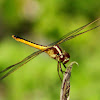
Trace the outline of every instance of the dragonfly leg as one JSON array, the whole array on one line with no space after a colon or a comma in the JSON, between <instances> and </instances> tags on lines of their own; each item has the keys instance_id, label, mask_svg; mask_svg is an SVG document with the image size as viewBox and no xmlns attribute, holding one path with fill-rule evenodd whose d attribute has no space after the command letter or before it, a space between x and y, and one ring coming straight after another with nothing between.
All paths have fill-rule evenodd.
<instances>
[{"instance_id":1,"label":"dragonfly leg","mask_svg":"<svg viewBox=\"0 0 100 100\"><path fill-rule=\"evenodd\" d=\"M65 64L63 64L64 68L66 68Z\"/></svg>"},{"instance_id":2,"label":"dragonfly leg","mask_svg":"<svg viewBox=\"0 0 100 100\"><path fill-rule=\"evenodd\" d=\"M63 75L63 72L66 72L62 70L61 66L61 62L60 64L60 70L62 73Z\"/></svg>"},{"instance_id":3,"label":"dragonfly leg","mask_svg":"<svg viewBox=\"0 0 100 100\"><path fill-rule=\"evenodd\" d=\"M62 81L61 77L59 73L59 68L61 65L59 62L59 60L57 66L58 75L61 81Z\"/></svg>"}]
</instances>

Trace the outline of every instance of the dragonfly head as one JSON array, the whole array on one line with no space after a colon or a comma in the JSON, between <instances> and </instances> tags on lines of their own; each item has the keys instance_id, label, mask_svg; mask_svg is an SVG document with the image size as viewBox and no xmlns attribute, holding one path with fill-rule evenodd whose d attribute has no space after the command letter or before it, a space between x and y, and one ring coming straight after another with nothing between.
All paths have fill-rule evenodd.
<instances>
[{"instance_id":1,"label":"dragonfly head","mask_svg":"<svg viewBox=\"0 0 100 100\"><path fill-rule=\"evenodd\" d=\"M70 56L69 53L64 52L63 54L63 58L62 63L65 64L69 61Z\"/></svg>"}]
</instances>

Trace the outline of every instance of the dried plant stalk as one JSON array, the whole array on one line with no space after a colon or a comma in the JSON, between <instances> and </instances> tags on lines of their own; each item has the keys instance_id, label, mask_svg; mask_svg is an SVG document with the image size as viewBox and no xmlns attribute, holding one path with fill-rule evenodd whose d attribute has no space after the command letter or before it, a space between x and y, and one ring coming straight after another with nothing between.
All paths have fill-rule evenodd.
<instances>
[{"instance_id":1,"label":"dried plant stalk","mask_svg":"<svg viewBox=\"0 0 100 100\"><path fill-rule=\"evenodd\" d=\"M70 82L71 72L73 64L77 64L78 66L78 63L74 61L70 63L68 67L67 67L65 72L63 76L63 79L61 89L60 96L60 100L69 100L70 88Z\"/></svg>"}]
</instances>

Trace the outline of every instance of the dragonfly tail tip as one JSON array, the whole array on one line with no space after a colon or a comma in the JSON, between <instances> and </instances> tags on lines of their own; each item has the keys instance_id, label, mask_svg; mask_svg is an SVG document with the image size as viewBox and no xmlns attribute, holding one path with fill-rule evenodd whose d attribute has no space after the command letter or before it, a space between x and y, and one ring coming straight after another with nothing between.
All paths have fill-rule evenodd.
<instances>
[{"instance_id":1,"label":"dragonfly tail tip","mask_svg":"<svg viewBox=\"0 0 100 100\"><path fill-rule=\"evenodd\" d=\"M12 35L13 39L15 36L16 35Z\"/></svg>"}]
</instances>

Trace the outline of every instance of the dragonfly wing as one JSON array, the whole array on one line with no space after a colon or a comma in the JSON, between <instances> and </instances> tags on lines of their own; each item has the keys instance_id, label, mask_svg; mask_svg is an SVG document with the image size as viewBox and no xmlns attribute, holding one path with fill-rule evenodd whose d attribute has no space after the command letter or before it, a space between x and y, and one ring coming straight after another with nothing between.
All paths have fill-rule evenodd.
<instances>
[{"instance_id":1,"label":"dragonfly wing","mask_svg":"<svg viewBox=\"0 0 100 100\"><path fill-rule=\"evenodd\" d=\"M0 79L1 80L8 76L10 74L19 68L23 65L30 61L32 59L41 53L44 52L40 50L33 53L21 61L15 64L8 67L0 72L0 74L7 71L7 70L8 72L4 75ZM9 70L9 71L8 71Z\"/></svg>"},{"instance_id":2,"label":"dragonfly wing","mask_svg":"<svg viewBox=\"0 0 100 100\"><path fill-rule=\"evenodd\" d=\"M73 31L68 33L62 37L57 41L50 44L48 45L50 46L54 45L58 45L65 41L69 40L77 36L87 32L96 28L100 26L100 25L97 26L86 31L79 33L81 31L85 28L99 20L100 20L100 18L99 18L95 20L77 29Z\"/></svg>"}]
</instances>

